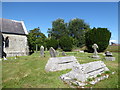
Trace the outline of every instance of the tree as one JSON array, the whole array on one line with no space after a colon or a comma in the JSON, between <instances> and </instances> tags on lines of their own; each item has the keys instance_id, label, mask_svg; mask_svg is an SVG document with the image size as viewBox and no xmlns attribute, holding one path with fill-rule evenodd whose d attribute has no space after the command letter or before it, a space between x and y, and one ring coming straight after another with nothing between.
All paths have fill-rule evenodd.
<instances>
[{"instance_id":1,"label":"tree","mask_svg":"<svg viewBox=\"0 0 120 90\"><path fill-rule=\"evenodd\" d=\"M111 36L111 32L106 28L94 28L92 29L85 34L86 45L88 49L89 52L93 52L93 50L92 46L95 42L97 44L99 48L98 47L98 52L101 52L105 50L109 44L109 41Z\"/></svg>"},{"instance_id":2,"label":"tree","mask_svg":"<svg viewBox=\"0 0 120 90\"><path fill-rule=\"evenodd\" d=\"M52 48L57 49L58 47L58 41L56 39L50 38L51 39L47 39L46 42L46 46L49 50L51 46L52 47L54 47Z\"/></svg>"},{"instance_id":3,"label":"tree","mask_svg":"<svg viewBox=\"0 0 120 90\"><path fill-rule=\"evenodd\" d=\"M63 49L63 51L71 51L73 46L73 42L71 37L70 39L70 37L66 35L66 36L61 37L59 41L59 46L60 44L61 49Z\"/></svg>"},{"instance_id":4,"label":"tree","mask_svg":"<svg viewBox=\"0 0 120 90\"><path fill-rule=\"evenodd\" d=\"M39 28L33 28L35 29L31 30L30 31L27 37L28 37L28 41L29 49L31 50L35 50L36 48L36 43L40 49L41 44L42 45L44 46L46 38L46 36L42 33L41 32Z\"/></svg>"},{"instance_id":5,"label":"tree","mask_svg":"<svg viewBox=\"0 0 120 90\"><path fill-rule=\"evenodd\" d=\"M77 18L75 19L73 19L69 21L68 26L68 31L69 29L68 33L69 31L69 35L78 40L78 45L76 46L80 47L84 45L85 45L85 32L86 32L90 29L88 24L83 21L85 20Z\"/></svg>"},{"instance_id":6,"label":"tree","mask_svg":"<svg viewBox=\"0 0 120 90\"><path fill-rule=\"evenodd\" d=\"M48 28L48 36L52 38L57 39L57 40L61 38L62 36L67 34L67 27L66 29L67 25L64 21L64 20L59 18L59 19L56 20L52 22L52 28Z\"/></svg>"}]
</instances>

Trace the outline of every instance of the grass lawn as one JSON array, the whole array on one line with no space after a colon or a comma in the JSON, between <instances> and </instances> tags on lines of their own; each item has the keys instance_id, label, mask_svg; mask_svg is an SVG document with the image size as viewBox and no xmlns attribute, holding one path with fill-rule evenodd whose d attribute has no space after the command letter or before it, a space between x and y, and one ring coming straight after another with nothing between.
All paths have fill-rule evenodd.
<instances>
[{"instance_id":1,"label":"grass lawn","mask_svg":"<svg viewBox=\"0 0 120 90\"><path fill-rule=\"evenodd\" d=\"M55 72L45 72L45 70L44 69L47 62L50 57L49 52L44 52L46 53L46 57L41 57L39 56L39 52L37 53L35 53L30 56L21 56L17 58L19 59L14 59L14 57L8 57L6 61L2 61L2 82L3 88L71 88L68 85L63 83L59 78L59 76L66 73L70 71L71 70L67 70ZM112 72L114 72L116 73L112 75L111 74L109 78L99 82L98 83L94 85L90 85L90 87L95 88L117 88L118 86L118 53L113 53L113 57L114 55L116 57L116 61L105 61L104 58L103 53L99 53L99 54L101 58L100 60L104 61L104 62L107 66ZM74 55L76 57L80 64L85 63L91 62L96 60L88 57L92 55L92 53L88 53L70 52L66 52L68 56L72 56Z\"/></svg>"}]
</instances>

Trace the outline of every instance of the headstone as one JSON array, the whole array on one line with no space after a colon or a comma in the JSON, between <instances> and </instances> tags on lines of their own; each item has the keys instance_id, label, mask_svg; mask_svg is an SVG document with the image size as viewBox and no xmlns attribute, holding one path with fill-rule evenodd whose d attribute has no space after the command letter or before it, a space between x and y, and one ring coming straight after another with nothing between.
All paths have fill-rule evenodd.
<instances>
[{"instance_id":1,"label":"headstone","mask_svg":"<svg viewBox=\"0 0 120 90\"><path fill-rule=\"evenodd\" d=\"M45 70L48 71L57 71L69 69L73 68L74 65L78 65L79 64L77 60L74 56L69 56L65 57L54 57L49 59L45 67Z\"/></svg>"},{"instance_id":2,"label":"headstone","mask_svg":"<svg viewBox=\"0 0 120 90\"><path fill-rule=\"evenodd\" d=\"M44 47L42 45L40 48L40 56L44 57Z\"/></svg>"},{"instance_id":3,"label":"headstone","mask_svg":"<svg viewBox=\"0 0 120 90\"><path fill-rule=\"evenodd\" d=\"M84 51L79 51L80 53L84 53Z\"/></svg>"},{"instance_id":4,"label":"headstone","mask_svg":"<svg viewBox=\"0 0 120 90\"><path fill-rule=\"evenodd\" d=\"M104 58L108 61L115 61L115 57L106 57Z\"/></svg>"},{"instance_id":5,"label":"headstone","mask_svg":"<svg viewBox=\"0 0 120 90\"><path fill-rule=\"evenodd\" d=\"M105 54L107 56L111 56L112 58L112 53L108 51L106 51Z\"/></svg>"},{"instance_id":6,"label":"headstone","mask_svg":"<svg viewBox=\"0 0 120 90\"><path fill-rule=\"evenodd\" d=\"M104 58L108 61L115 61L115 57L113 57L112 53L108 51L106 51L105 54L106 57Z\"/></svg>"},{"instance_id":7,"label":"headstone","mask_svg":"<svg viewBox=\"0 0 120 90\"><path fill-rule=\"evenodd\" d=\"M52 46L49 51L50 53L51 58L52 57L56 57L56 52Z\"/></svg>"},{"instance_id":8,"label":"headstone","mask_svg":"<svg viewBox=\"0 0 120 90\"><path fill-rule=\"evenodd\" d=\"M62 51L62 56L66 56L66 55L64 51Z\"/></svg>"},{"instance_id":9,"label":"headstone","mask_svg":"<svg viewBox=\"0 0 120 90\"><path fill-rule=\"evenodd\" d=\"M46 49L45 47L45 51L48 51L47 47Z\"/></svg>"},{"instance_id":10,"label":"headstone","mask_svg":"<svg viewBox=\"0 0 120 90\"><path fill-rule=\"evenodd\" d=\"M91 63L77 65L73 67L72 71L69 72L60 76L60 77L63 81L71 83L72 82L78 84L75 82L79 82L79 86L83 86L87 84L88 83L86 83L89 78L97 78L98 80L97 76L100 75L106 71L110 71L109 70L106 66L103 61L97 61L93 62L89 62ZM103 78L104 77L100 77L102 81ZM65 78L69 78L69 82L67 79ZM95 84L97 82L91 82Z\"/></svg>"},{"instance_id":11,"label":"headstone","mask_svg":"<svg viewBox=\"0 0 120 90\"><path fill-rule=\"evenodd\" d=\"M56 51L56 56L59 56L59 51Z\"/></svg>"},{"instance_id":12,"label":"headstone","mask_svg":"<svg viewBox=\"0 0 120 90\"><path fill-rule=\"evenodd\" d=\"M92 58L99 59L101 58L97 55L98 52L97 51L98 45L97 44L93 44L92 47L94 50L94 56L93 54Z\"/></svg>"}]
</instances>

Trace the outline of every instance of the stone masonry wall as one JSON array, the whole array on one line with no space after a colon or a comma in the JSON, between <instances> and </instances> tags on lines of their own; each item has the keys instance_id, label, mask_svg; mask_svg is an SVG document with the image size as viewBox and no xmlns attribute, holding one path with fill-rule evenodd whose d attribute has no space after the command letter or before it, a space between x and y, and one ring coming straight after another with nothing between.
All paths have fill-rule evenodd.
<instances>
[{"instance_id":1,"label":"stone masonry wall","mask_svg":"<svg viewBox=\"0 0 120 90\"><path fill-rule=\"evenodd\" d=\"M9 47L7 47L5 48L4 46L4 51L7 55L7 57L16 56L16 55L19 56L24 56L28 55L29 50L28 48L27 41L27 37L25 35L21 35L7 34L3 34L4 40L8 35L9 39Z\"/></svg>"}]
</instances>

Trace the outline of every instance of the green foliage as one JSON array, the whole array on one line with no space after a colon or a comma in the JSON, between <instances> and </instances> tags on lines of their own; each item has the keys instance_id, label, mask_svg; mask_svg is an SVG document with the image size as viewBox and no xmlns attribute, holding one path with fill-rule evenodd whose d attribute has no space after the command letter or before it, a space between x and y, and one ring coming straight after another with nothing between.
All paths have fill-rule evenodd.
<instances>
[{"instance_id":1,"label":"green foliage","mask_svg":"<svg viewBox=\"0 0 120 90\"><path fill-rule=\"evenodd\" d=\"M87 78L88 83L89 82L93 80L92 78Z\"/></svg>"},{"instance_id":2,"label":"green foliage","mask_svg":"<svg viewBox=\"0 0 120 90\"><path fill-rule=\"evenodd\" d=\"M85 23L83 19L76 18L69 21L71 22L68 23L68 27L69 35L76 39L77 39L77 43L74 44L79 47L83 47L81 46L85 45L85 31L86 33L89 29L89 25ZM78 45L76 45L76 44L77 44Z\"/></svg>"},{"instance_id":3,"label":"green foliage","mask_svg":"<svg viewBox=\"0 0 120 90\"><path fill-rule=\"evenodd\" d=\"M63 19L58 19L52 22L52 28L49 28L48 31L48 36L52 38L54 38L58 40L63 36L65 36L65 35L73 37L73 45L79 47L86 45L85 44L85 32L89 30L89 25L84 22L84 20L77 18L75 19L73 19L68 22L70 23L65 23Z\"/></svg>"},{"instance_id":4,"label":"green foliage","mask_svg":"<svg viewBox=\"0 0 120 90\"><path fill-rule=\"evenodd\" d=\"M102 76L98 74L97 77L101 77Z\"/></svg>"},{"instance_id":5,"label":"green foliage","mask_svg":"<svg viewBox=\"0 0 120 90\"><path fill-rule=\"evenodd\" d=\"M48 31L49 37L51 37L57 39L61 38L64 34L65 36L67 32L66 25L68 24L64 23L64 20L59 18L59 19L56 20L52 22L52 28L49 28Z\"/></svg>"},{"instance_id":6,"label":"green foliage","mask_svg":"<svg viewBox=\"0 0 120 90\"><path fill-rule=\"evenodd\" d=\"M29 49L31 50L35 50L36 46L36 43L40 49L41 44L42 45L44 46L45 44L46 36L42 33L41 32L39 28L34 28L36 29L30 30L30 31L27 37L28 37L28 41Z\"/></svg>"},{"instance_id":7,"label":"green foliage","mask_svg":"<svg viewBox=\"0 0 120 90\"><path fill-rule=\"evenodd\" d=\"M64 36L60 38L59 43L60 47L64 50L62 51L71 51L73 46L73 44L71 43L73 43L71 38L67 36Z\"/></svg>"},{"instance_id":8,"label":"green foliage","mask_svg":"<svg viewBox=\"0 0 120 90\"><path fill-rule=\"evenodd\" d=\"M48 39L46 43L47 48L50 49L48 48L53 47L55 49L59 48L58 47L58 41L56 39L50 38L52 39Z\"/></svg>"},{"instance_id":9,"label":"green foliage","mask_svg":"<svg viewBox=\"0 0 120 90\"><path fill-rule=\"evenodd\" d=\"M104 74L110 74L112 72L110 71L105 71Z\"/></svg>"},{"instance_id":10,"label":"green foliage","mask_svg":"<svg viewBox=\"0 0 120 90\"><path fill-rule=\"evenodd\" d=\"M99 48L98 47L98 52L101 52L105 50L109 44L109 41L111 36L111 32L106 28L93 28L93 29L88 31L85 35L85 39L87 48L89 52L93 52L93 50L92 46L95 42L97 44Z\"/></svg>"}]
</instances>

